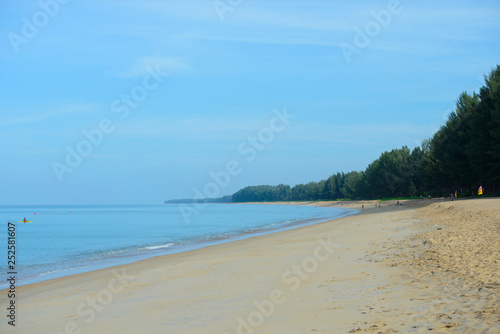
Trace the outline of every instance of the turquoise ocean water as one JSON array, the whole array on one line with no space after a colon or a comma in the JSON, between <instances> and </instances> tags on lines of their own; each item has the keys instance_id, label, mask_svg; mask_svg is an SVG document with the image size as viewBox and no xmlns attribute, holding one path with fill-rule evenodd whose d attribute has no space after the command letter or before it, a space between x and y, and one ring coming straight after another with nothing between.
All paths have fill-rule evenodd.
<instances>
[{"instance_id":1,"label":"turquoise ocean water","mask_svg":"<svg viewBox=\"0 0 500 334\"><path fill-rule=\"evenodd\" d=\"M7 254L8 222L16 222L16 266L18 285L26 284L131 262L160 255L190 250L221 243L293 228L353 214L358 211L342 208L326 208L307 206L267 205L243 205L209 204L190 217L190 223L186 221L181 213L179 205L123 206L0 206L0 244L4 250L4 259L0 258L0 266L4 277L7 272ZM34 223L18 223L25 217ZM0 289L7 287L3 278L0 282Z\"/></svg>"}]
</instances>

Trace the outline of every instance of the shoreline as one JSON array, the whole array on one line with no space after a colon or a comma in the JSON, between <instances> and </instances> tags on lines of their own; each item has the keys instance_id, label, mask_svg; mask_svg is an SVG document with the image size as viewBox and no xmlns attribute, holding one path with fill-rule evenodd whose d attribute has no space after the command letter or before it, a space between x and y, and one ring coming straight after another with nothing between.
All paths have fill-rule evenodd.
<instances>
[{"instance_id":1,"label":"shoreline","mask_svg":"<svg viewBox=\"0 0 500 334\"><path fill-rule=\"evenodd\" d=\"M483 275L467 277L467 269L450 272L457 265L446 265L446 257L439 257L439 268L428 257L434 246L428 242L434 238L454 237L453 219L463 217L463 212L478 213L486 223L498 216L500 199L449 202L410 203L405 207L386 206L367 209L360 214L285 231L227 243L182 253L161 256L129 264L19 287L20 321L14 330L7 327L5 318L0 326L4 333L58 332L81 332L218 333L290 333L317 332L342 333L365 331L372 333L425 332L430 328L440 333L494 333L499 329L498 319L499 309L496 268L480 268ZM442 230L437 230L433 221L443 215L449 220ZM474 251L469 251L467 262L476 265ZM492 282L483 282L480 292L475 287L483 276ZM498 234L483 232L479 225L482 238L494 237ZM491 250L481 248L481 256L486 257ZM6 298L3 289L0 301L5 306ZM442 241L436 244L437 249L450 243ZM473 223L464 218L469 232ZM453 256L453 251L443 252L444 256ZM495 239L480 239L492 242L496 246ZM460 289L448 291L452 286Z\"/></svg>"},{"instance_id":2,"label":"shoreline","mask_svg":"<svg viewBox=\"0 0 500 334\"><path fill-rule=\"evenodd\" d=\"M275 226L258 229L246 230L230 236L223 236L207 240L199 241L194 241L184 244L178 244L169 249L152 251L148 254L136 254L131 251L131 254L125 256L104 258L93 264L83 264L80 266L49 271L17 282L17 286L24 286L60 278L72 276L115 267L125 265L131 264L153 258L162 256L182 253L205 248L212 246L256 237L264 235L276 233L332 220L356 214L356 212L351 213L345 213L337 214L337 217L306 218L298 218L289 222ZM0 293L8 289L8 285L0 286ZM259 205L261 203L250 203ZM281 205L281 203L276 203L276 205Z\"/></svg>"}]
</instances>

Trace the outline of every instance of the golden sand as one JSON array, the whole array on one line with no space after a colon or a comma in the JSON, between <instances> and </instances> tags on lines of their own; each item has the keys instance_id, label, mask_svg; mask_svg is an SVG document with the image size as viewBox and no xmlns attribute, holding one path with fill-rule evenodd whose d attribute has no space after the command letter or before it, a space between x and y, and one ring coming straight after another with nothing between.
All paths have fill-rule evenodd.
<instances>
[{"instance_id":1,"label":"golden sand","mask_svg":"<svg viewBox=\"0 0 500 334\"><path fill-rule=\"evenodd\" d=\"M15 329L8 325L5 317L0 322L0 333L246 333L344 333L355 332L380 333L500 333L499 303L499 229L500 199L449 201L440 200L406 201L401 208L393 202L383 202L379 208L371 202L341 203L309 203L309 205L345 206L358 209L365 206L361 214L332 221L188 252L159 257L131 264L24 286L18 288L18 320ZM1 292L0 301L3 310L7 300L5 290Z\"/></svg>"}]
</instances>

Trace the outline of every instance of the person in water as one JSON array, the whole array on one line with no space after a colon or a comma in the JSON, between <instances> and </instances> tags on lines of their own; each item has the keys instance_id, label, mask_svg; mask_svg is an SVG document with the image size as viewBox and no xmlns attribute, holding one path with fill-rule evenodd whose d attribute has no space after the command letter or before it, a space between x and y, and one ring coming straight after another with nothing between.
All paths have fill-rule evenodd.
<instances>
[{"instance_id":1,"label":"person in water","mask_svg":"<svg viewBox=\"0 0 500 334\"><path fill-rule=\"evenodd\" d=\"M26 216L23 221L25 224L27 221Z\"/></svg>"}]
</instances>

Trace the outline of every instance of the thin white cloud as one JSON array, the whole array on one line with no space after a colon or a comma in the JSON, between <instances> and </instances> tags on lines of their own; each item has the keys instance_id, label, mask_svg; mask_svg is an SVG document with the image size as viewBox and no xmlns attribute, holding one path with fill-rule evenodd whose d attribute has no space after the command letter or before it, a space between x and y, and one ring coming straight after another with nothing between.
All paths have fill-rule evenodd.
<instances>
[{"instance_id":1,"label":"thin white cloud","mask_svg":"<svg viewBox=\"0 0 500 334\"><path fill-rule=\"evenodd\" d=\"M135 12L141 11L149 13L153 15L161 14L175 17L197 19L216 19L217 15L212 6L212 1L200 0L179 1L177 0L162 0L136 1L128 1L119 0L115 1L111 1L108 3L122 9L125 7L131 9Z\"/></svg>"},{"instance_id":2,"label":"thin white cloud","mask_svg":"<svg viewBox=\"0 0 500 334\"><path fill-rule=\"evenodd\" d=\"M418 140L431 136L435 126L431 125L416 125L407 123L367 124L358 124L340 125L312 123L307 123L299 125L291 126L290 129L283 134L283 140L292 141L326 143L342 145L358 145L369 146L394 143L394 147L405 145L411 146Z\"/></svg>"},{"instance_id":3,"label":"thin white cloud","mask_svg":"<svg viewBox=\"0 0 500 334\"><path fill-rule=\"evenodd\" d=\"M419 24L419 28L424 29L428 28L432 24L435 28L435 24L439 24L446 26L450 24L457 23L464 27L471 27L475 28L482 27L498 28L498 20L499 8L485 8L488 6L473 8L454 8L453 6L447 5L440 7L429 8L425 6L415 8L413 6L406 6L401 14L402 18L405 22L411 23L412 27L415 24Z\"/></svg>"},{"instance_id":4,"label":"thin white cloud","mask_svg":"<svg viewBox=\"0 0 500 334\"><path fill-rule=\"evenodd\" d=\"M244 2L225 14L226 20L220 21L212 5L212 1L156 1L118 2L111 4L153 16L152 22L156 22L158 15L192 20L181 35L172 35L169 25L153 27L129 25L108 27L113 33L134 36L156 40L160 38L172 44L184 39L251 43L258 44L312 45L337 47L341 42L350 42L355 34L354 27L363 28L366 23L375 20L371 13L387 9L387 3L378 4L368 3L343 4L323 2L312 2L306 5L294 3L285 3L281 4ZM497 18L499 13L496 9L489 10L480 7L472 10L451 7L447 4L434 6L431 10L423 5L402 2L402 12L393 16L389 25L381 35L380 39L384 40L384 34L389 31L404 33L404 37L398 36L397 44L391 39L388 46L383 46L385 50L403 52L407 49L414 50L415 37L422 36L424 47L417 50L434 49L433 45L439 45L443 40L433 41L436 36L448 40L483 40L489 38L476 33L477 28L498 28ZM378 43L374 43L369 48L378 48ZM411 32L413 38L408 38L407 32ZM418 34L414 33L418 25ZM436 30L436 26L444 28Z\"/></svg>"},{"instance_id":5,"label":"thin white cloud","mask_svg":"<svg viewBox=\"0 0 500 334\"><path fill-rule=\"evenodd\" d=\"M151 56L145 57L138 58L132 68L127 71L120 74L120 76L127 77L141 77L148 74L148 69L155 69L159 67L162 71L164 71L172 73L185 72L192 70L191 65L184 59L179 57L157 56Z\"/></svg>"},{"instance_id":6,"label":"thin white cloud","mask_svg":"<svg viewBox=\"0 0 500 334\"><path fill-rule=\"evenodd\" d=\"M235 34L231 35L227 34L186 34L185 37L190 38L210 41L233 42L255 44L290 45L305 45L322 46L337 47L337 45L331 37L315 35L285 35L287 34L280 35L274 34L250 35L246 36Z\"/></svg>"},{"instance_id":7,"label":"thin white cloud","mask_svg":"<svg viewBox=\"0 0 500 334\"><path fill-rule=\"evenodd\" d=\"M0 127L2 127L30 123L41 122L46 120L52 118L65 114L73 114L77 112L87 111L92 109L96 106L92 104L78 104L76 105L70 105L56 110L52 110L47 112L36 112L24 116L10 117L5 117L0 119Z\"/></svg>"},{"instance_id":8,"label":"thin white cloud","mask_svg":"<svg viewBox=\"0 0 500 334\"><path fill-rule=\"evenodd\" d=\"M261 115L256 117L239 115L238 117L209 117L181 118L173 116L155 117L136 119L121 123L117 128L115 134L121 136L166 139L171 139L184 142L201 141L205 143L216 141L222 141L219 145L224 145L224 141L234 141L243 140L250 135L255 135L262 129L269 126L269 120L272 116L267 117Z\"/></svg>"},{"instance_id":9,"label":"thin white cloud","mask_svg":"<svg viewBox=\"0 0 500 334\"><path fill-rule=\"evenodd\" d=\"M301 123L292 122L284 131L279 133L279 140L275 144L283 148L292 148L298 143L312 143L334 145L353 145L358 146L391 145L397 147L404 145L414 146L424 138L431 137L436 125L419 125L400 122L374 125L366 123L343 125L326 124L309 122ZM206 117L181 119L173 117L160 117L135 120L121 124L115 134L123 136L138 136L144 138L158 138L178 140L183 142L202 141L206 144L216 141L224 141L216 143L218 147L234 148L230 143L245 139L249 136L255 135L262 129L269 125L267 120L261 117L249 118L210 118Z\"/></svg>"},{"instance_id":10,"label":"thin white cloud","mask_svg":"<svg viewBox=\"0 0 500 334\"><path fill-rule=\"evenodd\" d=\"M359 12L359 6L355 5L323 2L301 3L271 3L267 2L253 3L243 1L239 4L229 5L223 16L225 20L220 21L220 17L214 6L214 1L198 0L183 1L151 0L153 1L129 2L123 3L122 0L114 3L121 8L125 6L136 11L148 12L152 15L159 14L182 18L198 20L202 23L212 22L222 29L230 30L238 26L248 26L252 28L261 27L274 27L334 31L344 30L353 28L348 17L355 15Z\"/></svg>"}]
</instances>

